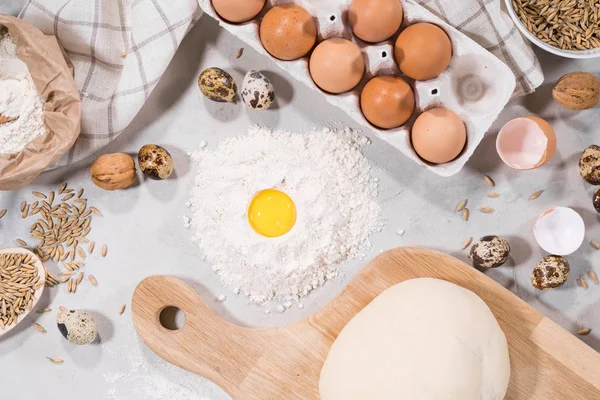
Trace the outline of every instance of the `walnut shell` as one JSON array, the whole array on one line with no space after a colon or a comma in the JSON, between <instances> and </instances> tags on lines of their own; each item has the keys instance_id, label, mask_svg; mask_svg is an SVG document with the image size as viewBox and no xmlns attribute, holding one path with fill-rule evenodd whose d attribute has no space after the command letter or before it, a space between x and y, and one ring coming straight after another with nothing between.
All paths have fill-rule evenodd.
<instances>
[{"instance_id":1,"label":"walnut shell","mask_svg":"<svg viewBox=\"0 0 600 400\"><path fill-rule=\"evenodd\" d=\"M553 98L566 108L570 110L585 110L595 107L598 103L600 95L600 81L592 74L581 72L576 72L567 74L560 78L552 92Z\"/></svg>"},{"instance_id":2,"label":"walnut shell","mask_svg":"<svg viewBox=\"0 0 600 400\"><path fill-rule=\"evenodd\" d=\"M134 184L136 180L136 172L135 163L132 157L123 153L116 153L112 154L105 154L97 158L92 165L90 169L91 179L95 185L105 190L118 190L127 188Z\"/></svg>"}]
</instances>

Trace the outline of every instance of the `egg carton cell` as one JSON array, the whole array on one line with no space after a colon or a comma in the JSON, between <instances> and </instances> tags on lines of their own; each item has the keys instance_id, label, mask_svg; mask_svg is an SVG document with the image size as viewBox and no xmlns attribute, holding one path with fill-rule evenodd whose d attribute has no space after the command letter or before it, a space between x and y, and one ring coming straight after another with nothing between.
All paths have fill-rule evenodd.
<instances>
[{"instance_id":1,"label":"egg carton cell","mask_svg":"<svg viewBox=\"0 0 600 400\"><path fill-rule=\"evenodd\" d=\"M447 177L458 173L470 158L486 133L510 99L516 85L516 79L510 68L478 44L412 0L401 0L404 16L401 28L388 40L378 43L367 43L354 36L348 22L348 10L353 0L268 0L260 13L250 21L236 24L227 22L217 14L210 0L199 0L200 6L205 13L218 20L221 26L267 57L273 58L263 47L260 36L260 20L274 6L293 3L304 8L313 16L317 29L317 44L326 39L337 37L348 39L359 47L365 60L365 72L359 84L350 91L334 95L323 91L314 83L309 70L309 55L294 61L283 61L275 59L276 64L293 77L324 96L329 103L339 108L364 127L414 161L440 176ZM426 81L416 81L403 75L397 66L394 55L394 45L399 34L407 27L420 22L431 23L443 29L450 39L452 47L452 57L448 68L436 78ZM444 164L432 164L425 161L415 152L411 143L411 128L415 120L422 112L435 107L445 107L456 113L465 124L467 135L466 146L457 158ZM396 129L383 130L376 128L365 119L360 108L360 95L367 82L374 76L391 74L401 76L412 86L415 96L415 111L411 119L404 125Z\"/></svg>"}]
</instances>

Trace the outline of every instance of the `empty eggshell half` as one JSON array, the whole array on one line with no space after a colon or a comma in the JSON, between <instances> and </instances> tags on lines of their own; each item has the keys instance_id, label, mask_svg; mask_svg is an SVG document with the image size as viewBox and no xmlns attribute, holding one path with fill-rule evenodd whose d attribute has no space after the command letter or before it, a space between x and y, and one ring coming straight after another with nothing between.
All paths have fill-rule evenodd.
<instances>
[{"instance_id":1,"label":"empty eggshell half","mask_svg":"<svg viewBox=\"0 0 600 400\"><path fill-rule=\"evenodd\" d=\"M534 226L534 234L537 242L543 250L554 255L565 256L573 253L582 245L585 235L585 225L583 219L577 212L570 208L566 207L557 207L543 213L537 220Z\"/></svg>"},{"instance_id":2,"label":"empty eggshell half","mask_svg":"<svg viewBox=\"0 0 600 400\"><path fill-rule=\"evenodd\" d=\"M520 170L528 170L537 168L543 165L549 161L555 153L557 144L555 131L548 122L538 117L532 116L528 116L515 119L507 123L499 132L496 143L497 151L503 162L512 168Z\"/></svg>"}]
</instances>

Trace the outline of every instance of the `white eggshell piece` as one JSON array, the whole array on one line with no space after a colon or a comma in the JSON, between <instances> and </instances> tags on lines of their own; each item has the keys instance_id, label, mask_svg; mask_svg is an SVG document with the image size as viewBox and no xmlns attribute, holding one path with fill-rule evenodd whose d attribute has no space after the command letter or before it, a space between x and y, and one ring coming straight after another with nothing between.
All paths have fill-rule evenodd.
<instances>
[{"instance_id":1,"label":"white eggshell piece","mask_svg":"<svg viewBox=\"0 0 600 400\"><path fill-rule=\"evenodd\" d=\"M543 160L548 147L548 139L538 124L529 119L523 118L517 118L507 123L500 131L497 138L496 146L499 155L504 162L511 167L517 169L532 169L539 165Z\"/></svg>"},{"instance_id":2,"label":"white eggshell piece","mask_svg":"<svg viewBox=\"0 0 600 400\"><path fill-rule=\"evenodd\" d=\"M580 248L584 240L585 234L585 225L583 219L577 212L570 208L566 207L558 207L547 211L538 218L534 227L534 233L536 240L540 247L550 254L562 256L571 254Z\"/></svg>"},{"instance_id":3,"label":"white eggshell piece","mask_svg":"<svg viewBox=\"0 0 600 400\"><path fill-rule=\"evenodd\" d=\"M486 133L510 99L516 85L516 79L510 68L474 41L413 0L401 0L404 12L403 28L417 22L429 22L442 28L449 36L453 49L453 57L447 70L435 79L412 83L416 99L415 116L432 107L444 106L455 112L465 123L467 130L467 144L460 157L448 163L435 165L424 162L413 149L410 138L411 121L400 128L389 130L380 130L372 126L364 117L358 105L361 90L371 77L388 73L402 76L394 60L394 43L396 36L385 42L373 45L368 44L353 37L348 24L344 24L344 16L353 0L296 0L292 2L303 7L314 16L317 23L319 40L334 37L341 37L351 40L360 47L365 59L366 72L361 82L353 91L337 95L326 94L315 85L310 75L307 57L293 61L281 61L273 59L262 46L259 35L260 18L241 24L231 24L221 20L211 5L211 0L198 0L201 9L210 16L218 20L221 26L273 61L285 72L326 98L329 103L339 108L364 127L415 162L438 175L446 177L458 173L472 155ZM265 9L290 2L290 0L267 0Z\"/></svg>"},{"instance_id":4,"label":"white eggshell piece","mask_svg":"<svg viewBox=\"0 0 600 400\"><path fill-rule=\"evenodd\" d=\"M254 110L266 110L273 104L275 97L274 88L270 80L262 73L258 71L252 70L247 73L243 81L241 96L245 104L250 108Z\"/></svg>"}]
</instances>

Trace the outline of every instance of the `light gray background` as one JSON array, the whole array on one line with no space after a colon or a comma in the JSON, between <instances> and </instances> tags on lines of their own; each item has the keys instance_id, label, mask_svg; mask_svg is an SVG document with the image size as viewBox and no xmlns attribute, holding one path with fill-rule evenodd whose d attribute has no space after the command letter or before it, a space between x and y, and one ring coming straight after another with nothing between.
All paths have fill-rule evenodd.
<instances>
[{"instance_id":1,"label":"light gray background","mask_svg":"<svg viewBox=\"0 0 600 400\"><path fill-rule=\"evenodd\" d=\"M101 152L135 152L146 143L163 144L175 157L176 171L172 179L161 182L143 180L132 190L108 193L93 186L87 172L92 159L41 176L33 185L23 190L0 193L0 209L9 208L9 214L0 221L0 247L14 246L16 237L27 238L31 219L23 221L18 214L21 200L32 201L31 190L50 191L66 180L74 188L84 187L90 204L99 207L106 217L94 219L91 239L109 244L109 256L102 260L97 253L89 258L85 273L95 275L101 285L95 289L86 279L75 295L68 295L64 287L47 289L39 306L79 308L93 312L99 324L101 343L77 348L64 340L54 325L55 312L30 316L10 334L0 340L0 378L6 398L121 399L228 399L220 389L206 380L167 364L146 348L137 336L131 322L129 303L137 282L152 274L177 275L194 286L217 313L227 319L251 326L274 326L290 323L310 314L331 300L366 261L384 250L397 246L419 245L436 249L468 260L461 248L465 238L494 234L505 236L513 248L510 262L488 274L572 332L582 327L597 327L600 317L592 311L600 299L600 288L593 285L586 291L576 285L575 278L597 264L600 255L587 244L569 258L573 277L561 289L540 293L531 288L529 277L536 262L545 255L533 240L532 225L538 215L553 206L571 206L581 213L587 225L586 241L600 237L600 231L591 202L593 189L578 176L577 162L582 149L597 142L598 110L577 113L564 110L552 100L550 92L555 81L564 73L581 70L600 73L598 61L569 61L538 52L548 82L533 95L510 103L462 173L447 180L431 174L376 138L365 151L381 180L380 200L388 220L385 230L373 238L374 245L365 261L350 262L343 277L309 296L303 309L294 307L284 314L265 314L223 289L218 280L199 255L180 219L195 173L186 155L205 140L213 148L221 139L245 132L251 123L301 132L325 125L357 127L349 118L278 69L272 62L247 48L241 60L234 57L243 43L219 28L216 22L204 16L185 39L163 79L126 133ZM552 122L558 134L558 150L552 161L540 170L519 172L504 166L494 150L497 129L513 117L535 114ZM231 72L239 83L250 68L264 70L276 86L277 108L264 112L252 112L243 107L213 103L202 97L195 82L201 70L217 65ZM473 216L466 223L454 211L457 202L468 197ZM501 198L489 199L483 173L494 177ZM582 339L596 349L600 349L600 333ZM49 329L45 336L30 327L34 320ZM491 206L497 211L489 216L475 211L481 206ZM64 358L65 364L58 366L47 362L46 356ZM540 188L546 191L538 200L528 201L528 197ZM20 1L11 1L7 9L18 10ZM215 300L220 294L229 296L224 305ZM121 304L129 305L124 315L118 313ZM7 11L4 1L0 12Z\"/></svg>"}]
</instances>

